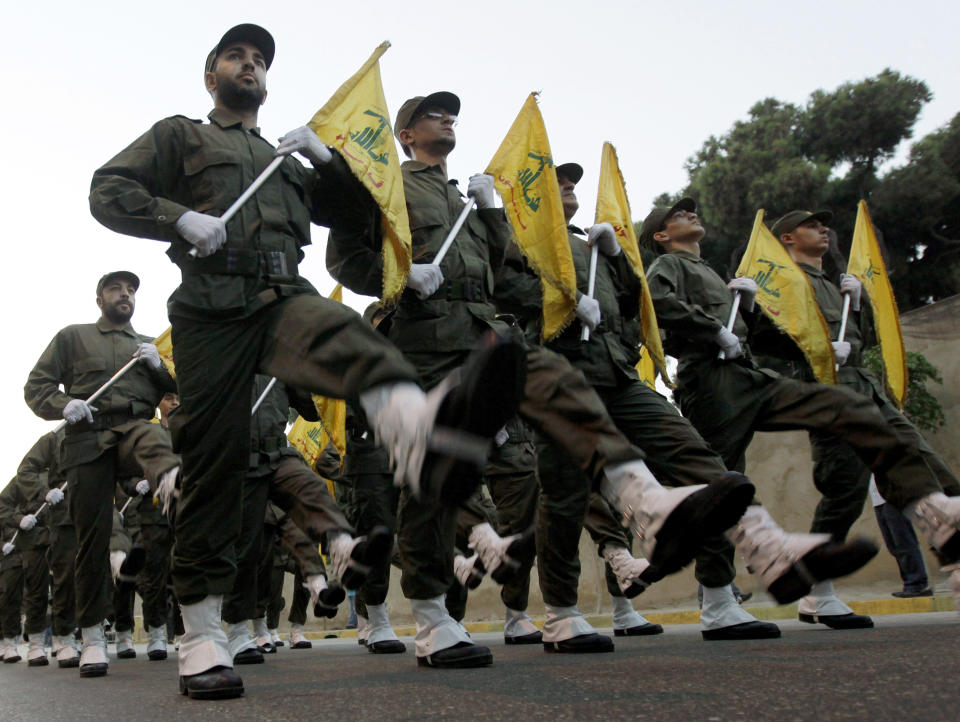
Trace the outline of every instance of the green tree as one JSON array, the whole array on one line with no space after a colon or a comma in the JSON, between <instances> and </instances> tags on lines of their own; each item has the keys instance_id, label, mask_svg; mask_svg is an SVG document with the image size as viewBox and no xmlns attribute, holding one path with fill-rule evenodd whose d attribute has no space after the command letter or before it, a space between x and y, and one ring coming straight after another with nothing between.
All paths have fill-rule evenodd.
<instances>
[{"instance_id":1,"label":"green tree","mask_svg":"<svg viewBox=\"0 0 960 722\"><path fill-rule=\"evenodd\" d=\"M927 380L942 385L943 381L938 369L929 362L922 353L907 351L908 383L903 411L905 416L921 431L934 431L945 425L945 417L942 407L937 399L927 388ZM878 345L864 351L864 365L882 377L883 373L882 361Z\"/></svg>"}]
</instances>

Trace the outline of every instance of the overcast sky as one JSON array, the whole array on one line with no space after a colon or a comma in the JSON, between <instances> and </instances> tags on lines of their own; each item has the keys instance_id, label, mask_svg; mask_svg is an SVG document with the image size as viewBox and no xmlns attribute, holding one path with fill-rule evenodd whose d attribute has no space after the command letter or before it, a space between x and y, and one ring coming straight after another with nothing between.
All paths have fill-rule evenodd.
<instances>
[{"instance_id":1,"label":"overcast sky","mask_svg":"<svg viewBox=\"0 0 960 722\"><path fill-rule=\"evenodd\" d=\"M556 162L579 161L587 171L577 190L582 207L574 223L592 223L602 141L610 140L617 148L635 218L643 218L654 195L684 186L683 163L710 134L722 134L766 95L801 104L813 90L876 74L887 66L926 81L934 94L917 124L916 139L946 122L960 109L960 49L952 36L960 18L957 2L707 2L522 2L287 2L199 1L54 3L21 2L6 12L2 55L7 74L3 119L2 215L6 241L6 336L2 387L2 487L37 437L55 425L36 418L23 402L22 385L40 353L60 327L96 320L95 283L103 272L124 268L142 277L133 326L142 333L158 334L168 325L164 302L179 281L179 270L164 256L165 244L117 235L100 226L88 213L87 195L92 172L161 118L177 114L203 119L212 106L201 79L205 56L226 29L242 21L260 23L274 35L278 50L268 78L269 97L259 116L264 136L271 140L306 122L385 38L394 45L380 61L387 101L393 115L406 98L439 90L455 91L462 101L457 148L448 160L451 177L462 179L485 168L530 91L537 90ZM325 294L335 285L323 269L325 230L314 227L313 242L300 271ZM347 302L360 309L368 300L347 294Z\"/></svg>"}]
</instances>

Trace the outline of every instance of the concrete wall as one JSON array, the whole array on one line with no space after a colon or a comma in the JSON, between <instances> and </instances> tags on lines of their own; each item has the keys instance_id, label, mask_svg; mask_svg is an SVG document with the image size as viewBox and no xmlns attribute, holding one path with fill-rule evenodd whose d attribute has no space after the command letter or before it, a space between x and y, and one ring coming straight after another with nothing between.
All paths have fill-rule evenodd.
<instances>
[{"instance_id":1,"label":"concrete wall","mask_svg":"<svg viewBox=\"0 0 960 722\"><path fill-rule=\"evenodd\" d=\"M939 400L946 414L947 424L943 429L928 436L930 443L956 471L960 472L960 310L960 295L936 304L903 314L901 320L905 345L908 350L921 352L942 372L943 386L930 385L930 389ZM818 497L813 485L809 443L805 431L757 435L747 454L747 473L758 483L761 499L784 528L794 531L807 531ZM869 587L884 595L900 587L896 564L883 547L870 502L851 533L874 539L882 547L878 557L858 573L838 583L838 588L851 590ZM696 608L696 583L690 568L659 583L634 601L637 609ZM580 546L582 573L579 592L581 609L586 613L609 612L611 605L603 583L602 565L588 536L583 534ZM503 607L499 599L499 588L487 578L470 597L467 615L469 621L502 619ZM395 624L412 623L408 606L399 591L399 574L394 569L388 602ZM534 569L529 612L534 617L544 615L544 610ZM757 583L743 568L742 560L738 560L739 575L736 583L746 590L753 590ZM340 615L332 621L311 623L312 629L341 628L346 620L345 604ZM938 567L931 554L927 560L932 583L936 581Z\"/></svg>"}]
</instances>

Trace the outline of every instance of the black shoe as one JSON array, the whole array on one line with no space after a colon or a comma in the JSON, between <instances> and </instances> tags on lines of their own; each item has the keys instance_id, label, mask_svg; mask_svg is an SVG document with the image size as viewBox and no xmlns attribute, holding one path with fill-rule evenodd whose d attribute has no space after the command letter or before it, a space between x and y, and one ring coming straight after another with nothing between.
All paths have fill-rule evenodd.
<instances>
[{"instance_id":1,"label":"black shoe","mask_svg":"<svg viewBox=\"0 0 960 722\"><path fill-rule=\"evenodd\" d=\"M257 650L263 654L275 654L278 650L272 641L261 645L257 645Z\"/></svg>"},{"instance_id":2,"label":"black shoe","mask_svg":"<svg viewBox=\"0 0 960 722\"><path fill-rule=\"evenodd\" d=\"M334 618L338 612L338 606L346 599L346 593L343 586L338 582L331 582L328 587L320 592L317 602L314 606L313 613L315 617Z\"/></svg>"},{"instance_id":3,"label":"black shoe","mask_svg":"<svg viewBox=\"0 0 960 722\"><path fill-rule=\"evenodd\" d=\"M726 472L703 488L687 496L668 516L656 535L656 542L649 566L640 576L641 581L648 586L670 574L677 572L691 562L700 549L705 538L719 535L736 524L754 497L755 487L746 476L735 472Z\"/></svg>"},{"instance_id":4,"label":"black shoe","mask_svg":"<svg viewBox=\"0 0 960 722\"><path fill-rule=\"evenodd\" d=\"M798 617L799 621L811 624L821 623L833 629L858 629L873 628L874 624L870 616L860 615L852 613L833 615L822 615L799 613Z\"/></svg>"},{"instance_id":5,"label":"black shoe","mask_svg":"<svg viewBox=\"0 0 960 722\"><path fill-rule=\"evenodd\" d=\"M708 641L766 639L780 638L781 630L774 624L755 620L752 621L711 630L702 630L702 638Z\"/></svg>"},{"instance_id":6,"label":"black shoe","mask_svg":"<svg viewBox=\"0 0 960 722\"><path fill-rule=\"evenodd\" d=\"M106 676L108 669L108 663L100 663L79 665L79 661L78 659L79 673L81 677L95 677Z\"/></svg>"},{"instance_id":7,"label":"black shoe","mask_svg":"<svg viewBox=\"0 0 960 722\"><path fill-rule=\"evenodd\" d=\"M340 591L345 596L344 588L353 590L359 588L366 580L371 568L387 559L393 550L394 536L386 526L378 525L371 530L355 544L350 554L350 560L340 579L341 584Z\"/></svg>"},{"instance_id":8,"label":"black shoe","mask_svg":"<svg viewBox=\"0 0 960 722\"><path fill-rule=\"evenodd\" d=\"M281 640L277 640L279 641L274 642L274 646L277 648L284 647L285 643Z\"/></svg>"},{"instance_id":9,"label":"black shoe","mask_svg":"<svg viewBox=\"0 0 960 722\"><path fill-rule=\"evenodd\" d=\"M623 629L614 629L614 636L649 636L662 634L664 630L660 624L649 623Z\"/></svg>"},{"instance_id":10,"label":"black shoe","mask_svg":"<svg viewBox=\"0 0 960 722\"><path fill-rule=\"evenodd\" d=\"M928 587L921 590L906 590L896 591L892 593L892 597L901 598L933 597L933 593L932 588Z\"/></svg>"},{"instance_id":11,"label":"black shoe","mask_svg":"<svg viewBox=\"0 0 960 722\"><path fill-rule=\"evenodd\" d=\"M49 659L45 654L44 656L31 659L28 660L28 666L32 667L47 666L49 665Z\"/></svg>"},{"instance_id":12,"label":"black shoe","mask_svg":"<svg viewBox=\"0 0 960 722\"><path fill-rule=\"evenodd\" d=\"M194 699L224 699L242 696L244 692L242 679L230 668L218 666L199 674L179 677L179 685L180 693Z\"/></svg>"},{"instance_id":13,"label":"black shoe","mask_svg":"<svg viewBox=\"0 0 960 722\"><path fill-rule=\"evenodd\" d=\"M163 649L155 649L157 650L152 650L147 653L149 661L160 661L168 659L168 654L167 650Z\"/></svg>"},{"instance_id":14,"label":"black shoe","mask_svg":"<svg viewBox=\"0 0 960 722\"><path fill-rule=\"evenodd\" d=\"M505 644L510 645L525 645L538 644L542 643L542 632L539 630L527 634L514 636L505 636L504 639Z\"/></svg>"},{"instance_id":15,"label":"black shoe","mask_svg":"<svg viewBox=\"0 0 960 722\"><path fill-rule=\"evenodd\" d=\"M257 664L264 663L264 657L261 651L257 648L250 648L239 651L233 658L234 665L253 664Z\"/></svg>"},{"instance_id":16,"label":"black shoe","mask_svg":"<svg viewBox=\"0 0 960 722\"><path fill-rule=\"evenodd\" d=\"M769 586L768 591L779 604L788 604L808 595L812 584L821 581L834 579L851 574L861 568L877 554L878 546L870 540L863 538L854 538L841 543L835 542L828 542L812 549L799 560L784 574Z\"/></svg>"},{"instance_id":17,"label":"black shoe","mask_svg":"<svg viewBox=\"0 0 960 722\"><path fill-rule=\"evenodd\" d=\"M9 664L18 662L23 658L18 654L13 655L15 656L9 657L4 657L3 660L4 663Z\"/></svg>"},{"instance_id":18,"label":"black shoe","mask_svg":"<svg viewBox=\"0 0 960 722\"><path fill-rule=\"evenodd\" d=\"M58 660L58 668L75 668L79 666L79 655L78 655L70 659L64 660Z\"/></svg>"},{"instance_id":19,"label":"black shoe","mask_svg":"<svg viewBox=\"0 0 960 722\"><path fill-rule=\"evenodd\" d=\"M477 645L467 642L461 642L452 647L440 650L426 657L417 657L418 666L440 668L471 668L491 665L493 661L491 651L486 647Z\"/></svg>"},{"instance_id":20,"label":"black shoe","mask_svg":"<svg viewBox=\"0 0 960 722\"><path fill-rule=\"evenodd\" d=\"M458 381L440 403L434 426L435 434L421 470L419 494L421 501L442 498L448 503L456 505L469 498L479 485L493 437L516 412L523 395L526 376L526 352L520 344L510 338L490 332L481 341L464 366L457 370Z\"/></svg>"},{"instance_id":21,"label":"black shoe","mask_svg":"<svg viewBox=\"0 0 960 722\"><path fill-rule=\"evenodd\" d=\"M362 646L366 646L367 645L367 641L366 639L362 639L358 637L357 640L358 645Z\"/></svg>"},{"instance_id":22,"label":"black shoe","mask_svg":"<svg viewBox=\"0 0 960 722\"><path fill-rule=\"evenodd\" d=\"M136 658L137 654L135 649L130 648L116 653L116 657L119 659L131 659Z\"/></svg>"},{"instance_id":23,"label":"black shoe","mask_svg":"<svg viewBox=\"0 0 960 722\"><path fill-rule=\"evenodd\" d=\"M291 644L291 649L312 649L312 642L308 640L304 639L297 642L298 643Z\"/></svg>"},{"instance_id":24,"label":"black shoe","mask_svg":"<svg viewBox=\"0 0 960 722\"><path fill-rule=\"evenodd\" d=\"M404 653L406 650L404 643L398 640L384 640L379 642L369 643L365 646L369 652L376 654L391 654Z\"/></svg>"},{"instance_id":25,"label":"black shoe","mask_svg":"<svg viewBox=\"0 0 960 722\"><path fill-rule=\"evenodd\" d=\"M612 638L596 633L590 633L576 636L569 639L555 642L542 642L546 652L566 653L602 653L613 652L615 648Z\"/></svg>"}]
</instances>

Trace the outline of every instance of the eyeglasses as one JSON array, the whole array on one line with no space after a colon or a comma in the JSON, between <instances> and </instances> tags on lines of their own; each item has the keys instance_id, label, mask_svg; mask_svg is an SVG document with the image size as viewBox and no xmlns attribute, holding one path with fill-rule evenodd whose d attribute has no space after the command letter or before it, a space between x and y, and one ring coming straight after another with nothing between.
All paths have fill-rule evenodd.
<instances>
[{"instance_id":1,"label":"eyeglasses","mask_svg":"<svg viewBox=\"0 0 960 722\"><path fill-rule=\"evenodd\" d=\"M438 111L427 111L420 114L417 119L426 118L432 120L439 120L441 121L449 119L452 123L452 127L456 127L458 124L458 116L449 114L449 113Z\"/></svg>"}]
</instances>

